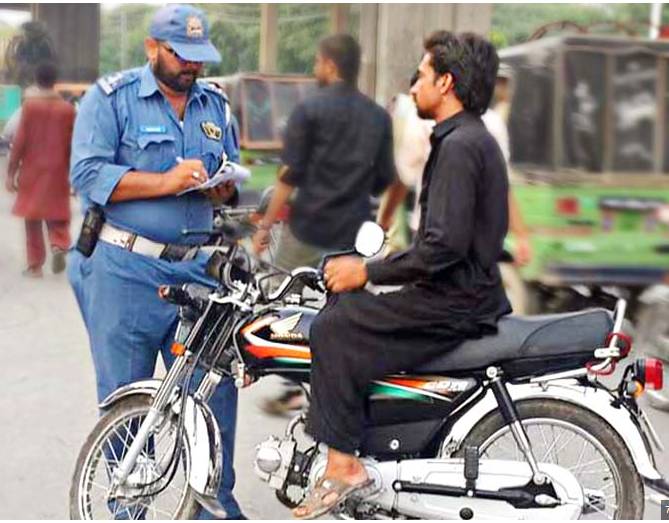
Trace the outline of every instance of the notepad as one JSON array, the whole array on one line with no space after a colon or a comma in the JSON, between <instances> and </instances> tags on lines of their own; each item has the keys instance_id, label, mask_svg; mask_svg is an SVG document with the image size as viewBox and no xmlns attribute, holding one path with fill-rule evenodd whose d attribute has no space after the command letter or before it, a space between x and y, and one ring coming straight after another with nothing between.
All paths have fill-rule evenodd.
<instances>
[{"instance_id":1,"label":"notepad","mask_svg":"<svg viewBox=\"0 0 669 523\"><path fill-rule=\"evenodd\" d=\"M203 191L214 188L226 182L232 181L236 184L242 184L249 178L251 174L250 170L236 163L225 161L214 175L205 182L197 186L184 190L176 195L179 196L195 191Z\"/></svg>"}]
</instances>

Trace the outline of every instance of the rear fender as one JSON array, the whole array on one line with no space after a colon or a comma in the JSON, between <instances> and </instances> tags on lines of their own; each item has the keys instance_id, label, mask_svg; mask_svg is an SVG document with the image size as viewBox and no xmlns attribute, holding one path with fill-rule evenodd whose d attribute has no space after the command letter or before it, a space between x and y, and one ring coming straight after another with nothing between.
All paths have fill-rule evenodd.
<instances>
[{"instance_id":1,"label":"rear fender","mask_svg":"<svg viewBox=\"0 0 669 523\"><path fill-rule=\"evenodd\" d=\"M605 421L621 438L628 448L639 474L649 480L658 480L663 478L656 469L640 429L626 408L617 408L612 405L612 398L606 391L592 387L584 387L574 380L558 380L542 385L534 384L506 385L514 403L535 399L559 400L579 406ZM466 437L485 416L497 410L498 405L491 390L457 420L442 445L442 455L449 456L459 449Z\"/></svg>"},{"instance_id":2,"label":"rear fender","mask_svg":"<svg viewBox=\"0 0 669 523\"><path fill-rule=\"evenodd\" d=\"M187 441L189 447L191 462L190 466L189 485L199 494L206 498L217 497L222 469L222 445L220 431L212 412L208 406L189 395L187 399L184 423ZM99 404L100 409L108 409L124 398L135 395L146 395L154 398L163 381L156 379L149 379L135 382L121 387L112 393ZM177 396L172 402L171 406L174 412L179 412L181 401Z\"/></svg>"}]
</instances>

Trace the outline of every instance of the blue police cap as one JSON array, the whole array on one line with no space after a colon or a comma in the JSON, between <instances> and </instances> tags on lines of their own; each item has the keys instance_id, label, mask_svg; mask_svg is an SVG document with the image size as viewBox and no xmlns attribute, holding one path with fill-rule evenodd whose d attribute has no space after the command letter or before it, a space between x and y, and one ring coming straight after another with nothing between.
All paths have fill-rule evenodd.
<instances>
[{"instance_id":1,"label":"blue police cap","mask_svg":"<svg viewBox=\"0 0 669 523\"><path fill-rule=\"evenodd\" d=\"M183 59L196 62L221 62L221 55L209 40L209 26L203 11L192 6L181 4L170 4L156 11L150 26L150 36L158 40L166 41L177 54Z\"/></svg>"}]
</instances>

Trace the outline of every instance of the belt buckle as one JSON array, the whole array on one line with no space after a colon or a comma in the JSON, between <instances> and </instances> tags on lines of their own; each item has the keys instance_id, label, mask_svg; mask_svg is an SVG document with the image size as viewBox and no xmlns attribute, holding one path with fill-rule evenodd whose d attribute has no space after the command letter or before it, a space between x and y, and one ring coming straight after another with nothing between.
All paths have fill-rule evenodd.
<instances>
[{"instance_id":1,"label":"belt buckle","mask_svg":"<svg viewBox=\"0 0 669 523\"><path fill-rule=\"evenodd\" d=\"M129 233L122 241L122 248L129 251L132 251L137 235L135 234Z\"/></svg>"}]
</instances>

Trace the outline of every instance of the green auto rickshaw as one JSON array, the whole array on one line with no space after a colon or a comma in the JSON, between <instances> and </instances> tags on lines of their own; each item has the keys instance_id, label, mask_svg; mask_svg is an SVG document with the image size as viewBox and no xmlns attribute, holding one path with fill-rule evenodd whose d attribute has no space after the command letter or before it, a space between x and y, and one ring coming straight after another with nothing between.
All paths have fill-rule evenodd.
<instances>
[{"instance_id":1,"label":"green auto rickshaw","mask_svg":"<svg viewBox=\"0 0 669 523\"><path fill-rule=\"evenodd\" d=\"M587 306L610 306L615 295L623 295L630 301L636 322L637 345L669 362L669 186L669 41L590 35L572 35L547 38L504 49L499 55L513 73L513 90L508 119L511 148L512 181L522 214L532 236L533 262L520 270L524 313L577 309ZM661 406L669 405L664 397L656 398Z\"/></svg>"}]
</instances>

